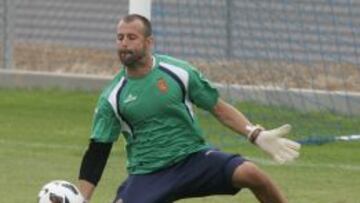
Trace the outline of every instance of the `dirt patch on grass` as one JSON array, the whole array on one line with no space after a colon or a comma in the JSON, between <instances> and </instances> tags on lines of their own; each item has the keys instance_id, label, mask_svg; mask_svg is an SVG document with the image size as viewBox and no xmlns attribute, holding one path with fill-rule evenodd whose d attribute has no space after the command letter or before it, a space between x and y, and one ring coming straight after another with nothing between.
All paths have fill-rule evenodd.
<instances>
[{"instance_id":1,"label":"dirt patch on grass","mask_svg":"<svg viewBox=\"0 0 360 203\"><path fill-rule=\"evenodd\" d=\"M191 62L213 81L222 83L248 85L256 85L275 86L285 88L303 88L327 90L337 90L356 91L360 92L360 65L323 62L318 61L311 64L293 63L282 61L252 60L239 60L227 61L223 60L211 61L196 60ZM91 49L71 48L57 45L31 44L19 44L15 47L14 54L15 65L17 69L27 70L44 71L67 73L76 73L102 75L113 75L119 70L120 64L117 58L115 51L108 51Z\"/></svg>"}]
</instances>

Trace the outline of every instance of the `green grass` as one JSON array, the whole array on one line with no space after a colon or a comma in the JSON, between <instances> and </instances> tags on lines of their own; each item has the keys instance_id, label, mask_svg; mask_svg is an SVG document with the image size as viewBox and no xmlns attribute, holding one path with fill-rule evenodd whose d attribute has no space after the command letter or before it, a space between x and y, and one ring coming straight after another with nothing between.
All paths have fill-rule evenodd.
<instances>
[{"instance_id":1,"label":"green grass","mask_svg":"<svg viewBox=\"0 0 360 203\"><path fill-rule=\"evenodd\" d=\"M56 90L0 90L0 202L14 203L23 202L35 202L37 194L44 183L56 179L63 179L76 182L81 158L87 145L91 124L92 114L97 98L98 93L80 92L68 92ZM360 202L360 142L344 143L333 143L320 146L303 146L300 159L291 164L281 166L271 163L268 157L255 147L239 139L232 133L224 128L213 119L201 113L199 118L207 133L207 138L213 143L228 152L240 153L251 158L277 182L292 203L349 203ZM329 113L300 113L286 109L263 107L248 103L243 103L236 106L252 120L269 128L277 126L287 122L292 124L294 128L291 137L295 139L316 135L323 136L356 133L360 132L360 117L337 116ZM93 203L106 203L112 201L117 185L126 177L124 162L123 140L119 140L113 151L104 174L93 198ZM202 202L256 202L254 198L249 191L245 190L235 196L219 196L179 201L184 203L193 202L197 203Z\"/></svg>"}]
</instances>

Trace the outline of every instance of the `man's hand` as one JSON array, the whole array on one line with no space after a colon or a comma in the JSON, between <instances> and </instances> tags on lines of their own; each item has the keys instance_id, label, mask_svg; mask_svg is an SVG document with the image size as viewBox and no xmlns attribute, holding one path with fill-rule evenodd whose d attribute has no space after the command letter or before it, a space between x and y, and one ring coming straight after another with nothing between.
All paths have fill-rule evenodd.
<instances>
[{"instance_id":1,"label":"man's hand","mask_svg":"<svg viewBox=\"0 0 360 203\"><path fill-rule=\"evenodd\" d=\"M274 129L268 130L264 130L259 127L252 131L248 138L257 145L264 151L270 155L274 160L281 164L288 162L293 160L299 156L299 151L301 146L300 144L289 139L282 137L289 133L291 129L291 125L287 124L282 126Z\"/></svg>"}]
</instances>

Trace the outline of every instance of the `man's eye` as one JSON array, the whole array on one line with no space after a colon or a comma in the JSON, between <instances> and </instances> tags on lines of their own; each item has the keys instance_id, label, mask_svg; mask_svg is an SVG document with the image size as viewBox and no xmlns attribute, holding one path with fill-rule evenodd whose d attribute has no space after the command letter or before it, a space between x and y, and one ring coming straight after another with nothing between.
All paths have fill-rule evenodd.
<instances>
[{"instance_id":1,"label":"man's eye","mask_svg":"<svg viewBox=\"0 0 360 203\"><path fill-rule=\"evenodd\" d=\"M131 40L135 40L137 38L136 35L130 35L127 37Z\"/></svg>"}]
</instances>

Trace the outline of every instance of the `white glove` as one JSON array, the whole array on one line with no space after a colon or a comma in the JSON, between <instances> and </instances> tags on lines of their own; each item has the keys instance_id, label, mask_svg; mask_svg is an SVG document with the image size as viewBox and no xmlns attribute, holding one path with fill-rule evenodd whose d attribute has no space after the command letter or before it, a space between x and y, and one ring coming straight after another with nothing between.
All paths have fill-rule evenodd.
<instances>
[{"instance_id":1,"label":"white glove","mask_svg":"<svg viewBox=\"0 0 360 203\"><path fill-rule=\"evenodd\" d=\"M269 154L274 160L281 164L288 162L293 160L299 156L299 151L302 146L298 143L283 137L289 133L291 129L291 125L286 124L282 126L274 129L269 130L265 130L259 126L254 127L250 132L248 136L250 140L255 144L259 146L262 150Z\"/></svg>"}]
</instances>

